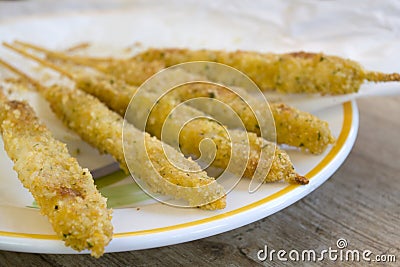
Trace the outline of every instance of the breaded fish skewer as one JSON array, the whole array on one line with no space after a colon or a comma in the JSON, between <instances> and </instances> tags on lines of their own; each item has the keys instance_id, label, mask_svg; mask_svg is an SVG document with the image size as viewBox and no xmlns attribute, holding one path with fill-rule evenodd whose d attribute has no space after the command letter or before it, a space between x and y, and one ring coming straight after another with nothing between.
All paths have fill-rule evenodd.
<instances>
[{"instance_id":1,"label":"breaded fish skewer","mask_svg":"<svg viewBox=\"0 0 400 267\"><path fill-rule=\"evenodd\" d=\"M238 69L247 75L264 91L273 90L283 93L314 93L329 94L333 95L353 93L357 92L364 81L382 82L395 81L400 81L400 73L394 73L386 74L384 73L364 70L361 65L354 61L334 56L317 53L298 52L282 54L264 53L240 51L230 52L215 50L164 49L149 49L132 58L132 60L149 62L156 61L160 61L164 63L166 67L185 62L202 60L222 63Z\"/></svg>"},{"instance_id":2,"label":"breaded fish skewer","mask_svg":"<svg viewBox=\"0 0 400 267\"><path fill-rule=\"evenodd\" d=\"M281 144L285 144L296 147L314 154L319 154L325 151L328 145L334 143L334 138L331 134L328 123L309 113L297 109L283 103L270 103L270 108L275 121L277 142ZM261 110L266 108L263 102L256 99L243 90L240 91L241 96L247 95L246 99L252 99L252 103L246 103L238 96L220 86L215 86L203 83L188 84L179 90L174 90L175 101L182 102L195 97L211 97L222 101L230 106L239 116L249 132L253 132L260 136L260 128L251 108ZM134 94L137 88L126 84L111 77L95 78L82 74L74 77L78 87L99 98L115 111L124 114L130 100ZM211 115L208 108L198 104L195 108Z\"/></svg>"},{"instance_id":3,"label":"breaded fish skewer","mask_svg":"<svg viewBox=\"0 0 400 267\"><path fill-rule=\"evenodd\" d=\"M271 103L270 106L275 122L276 128L277 142L283 144L297 147L315 154L323 153L328 145L333 143L334 139L331 134L328 124L310 113L301 111L282 103ZM247 130L256 133L260 136L260 129L252 112L244 102L238 97L233 96L233 94L223 90L221 87L205 85L206 84L199 84L195 85L187 85L187 90L180 90L180 100L183 101L196 95L206 97L211 95L225 103L231 103L231 107L239 114ZM118 96L114 94L114 97L109 97L115 101L121 98L120 94L127 94L127 91L132 91L132 96L134 88L122 85L128 90L119 90ZM56 53L37 46L21 43L24 45L44 53ZM250 106L260 109L264 108L262 102L255 99ZM69 57L61 53L56 54L64 60ZM84 87L84 81L79 82L79 84ZM117 109L125 110L124 107L118 107ZM240 94L247 94L244 90ZM84 58L88 63L90 59ZM60 72L65 74L65 71L59 70ZM98 64L92 61L92 65ZM127 99L124 103L129 103ZM79 56L75 59L79 60ZM114 108L118 104L114 104ZM128 84L130 82L125 80Z\"/></svg>"},{"instance_id":4,"label":"breaded fish skewer","mask_svg":"<svg viewBox=\"0 0 400 267\"><path fill-rule=\"evenodd\" d=\"M136 129L133 125L124 122L122 117L108 108L96 98L80 90L67 88L59 86L46 87L25 75L25 79L29 79L43 97L48 101L53 112L63 121L65 125L79 134L83 140L91 144L102 152L111 154L120 164L121 168L127 171L129 166L134 175L145 181L152 191L186 200L190 206L200 206L205 209L221 209L226 206L224 188L217 183L215 179L207 176L194 161L187 159L171 147L164 145L157 139ZM182 171L171 164L164 153L164 147L175 160L192 172ZM18 74L23 74L18 70L7 64L8 68ZM143 144L143 134L146 142L146 149ZM125 147L122 137L124 131L124 135ZM150 163L146 157L146 153L149 157ZM160 179L158 173L162 178Z\"/></svg>"},{"instance_id":5,"label":"breaded fish skewer","mask_svg":"<svg viewBox=\"0 0 400 267\"><path fill-rule=\"evenodd\" d=\"M328 123L309 113L301 111L282 103L271 103L270 107L275 121L277 141L278 143L298 147L305 151L308 151L314 154L319 154L326 150L328 145L333 143L334 139L331 134ZM195 96L209 97L210 95L226 103L230 103L230 105L240 116L247 130L256 133L260 136L260 129L251 110L248 107L239 97L235 97L233 93L225 91L220 87L201 84L195 85L186 85L187 90L180 90L180 100L182 101ZM108 101L116 102L120 101L125 102L118 108L119 103L110 103L114 110L118 110L121 114L129 102L129 94L133 95L134 89L125 85L120 85L127 90L118 90L118 95L112 93L114 97L109 97ZM256 99L249 105L253 108L264 109L262 102ZM78 82L82 88L85 86L85 77L80 77L81 82L78 75ZM242 89L241 95L247 93ZM59 70L60 72L65 74L65 70ZM110 94L110 90L104 93ZM86 86L86 90L91 90ZM126 96L121 99L121 95Z\"/></svg>"},{"instance_id":6,"label":"breaded fish skewer","mask_svg":"<svg viewBox=\"0 0 400 267\"><path fill-rule=\"evenodd\" d=\"M205 138L209 138L215 142L217 148L216 156L212 164L217 167L225 169L228 165L231 157L231 151L232 147L244 147L243 140L249 140L250 149L249 154L239 151L234 154L243 157L242 162L247 162L243 177L252 177L256 171L258 164L268 165L269 164L259 157L263 148L264 153L271 153L267 151L275 147L275 145L257 136L253 133L248 133L244 131L236 130L231 131L231 140L217 122L206 119L198 120L187 123L182 130L180 136L179 145L182 151L187 155L193 155L200 156L198 148L201 141ZM44 65L48 66L74 80L78 88L98 98L109 106L109 107L124 116L130 100L136 91L136 87L128 86L125 82L104 76L84 75L74 75L61 68L39 58L24 51L5 44L8 47ZM271 168L264 180L266 182L272 182L280 180L284 180L290 183L306 184L309 181L304 177L296 173L287 153L277 147L275 154L270 155L272 159ZM146 131L160 139L161 137L161 130L168 115L179 102L170 97L165 97L158 102L147 121ZM188 106L182 106L179 114L174 114L174 118L171 122L175 124L175 130L179 130L180 125L195 117L205 117L205 114ZM158 96L148 92L141 94L142 101L137 101L138 104L155 102ZM134 107L137 109L145 109L148 107ZM237 174L243 175L238 169Z\"/></svg>"},{"instance_id":7,"label":"breaded fish skewer","mask_svg":"<svg viewBox=\"0 0 400 267\"><path fill-rule=\"evenodd\" d=\"M92 256L99 257L104 253L104 249L112 238L113 227L111 223L111 210L107 209L106 200L97 190L89 170L81 168L76 159L70 156L65 144L55 140L50 132L44 125L40 123L33 110L26 102L10 101L0 92L0 129L3 139L5 150L14 163L14 169L23 185L30 191L40 208L40 212L47 217L58 237L64 241L65 245L79 251L86 249L91 250Z\"/></svg>"},{"instance_id":8,"label":"breaded fish skewer","mask_svg":"<svg viewBox=\"0 0 400 267\"><path fill-rule=\"evenodd\" d=\"M271 103L270 108L275 121L277 141L278 143L298 147L305 151L317 154L322 153L334 140L329 129L329 125L310 113L301 111L282 103ZM112 77L101 80L96 82L99 78L92 79L86 75L74 75L52 63L31 55L23 50L4 44L9 48L35 60L56 70L62 74L76 81L79 87L83 88L89 93L96 96L106 102L108 106L123 115L130 100L137 88L126 84ZM260 135L260 129L251 110L247 104L234 94L218 86L213 86L202 84L191 84L186 86L187 90L180 90L179 100L184 101L195 96L200 97L213 97L229 104L234 111L239 115L247 130ZM249 95L245 90L241 90L241 95L247 95L246 99L254 99L250 105L253 109L261 110L266 108L262 102ZM201 109L207 113L207 107L196 106L197 109ZM101 95L97 94L95 90L102 90ZM181 75L185 75L184 70ZM45 52L44 48L41 52Z\"/></svg>"},{"instance_id":9,"label":"breaded fish skewer","mask_svg":"<svg viewBox=\"0 0 400 267\"><path fill-rule=\"evenodd\" d=\"M243 161L248 161L243 177L253 177L259 162L261 149L264 149L265 152L274 145L253 133L248 133L241 130L230 130L230 140L226 132L222 130L220 125L216 121L205 119L197 119L187 123L180 133L179 145L183 153L199 156L198 148L201 141L205 138L209 138L215 142L217 148L215 160L213 162L213 166L224 168L228 165L232 147L245 145L234 141L248 139L250 147L250 155L244 155ZM112 81L104 76L80 75L75 79L77 87L98 98L112 109L123 115L128 107L129 102L135 92L135 87L130 86L121 81ZM280 180L284 180L290 183L306 184L309 181L304 177L296 173L287 153L277 147L275 153L270 171L265 179L265 182L272 182ZM147 123L146 131L160 138L163 125L168 115L180 102L172 97L165 96L159 100L150 114ZM173 114L173 118L169 118L169 122L174 124L178 127L193 118L198 117L206 117L206 114L187 105L183 105ZM142 103L153 102L157 99L157 95L149 92L140 94L142 101L137 101L138 104Z\"/></svg>"},{"instance_id":10,"label":"breaded fish skewer","mask_svg":"<svg viewBox=\"0 0 400 267\"><path fill-rule=\"evenodd\" d=\"M284 144L297 147L315 154L319 154L326 150L328 145L334 143L334 138L331 134L328 123L311 114L289 106L283 103L269 103L272 114L275 121L277 143ZM176 90L180 101L185 101L194 97L211 97L222 101L227 104L239 115L247 130L255 133L260 136L260 127L253 113L265 109L265 103L253 97L241 88L235 88L236 92L239 92L240 96L223 87L210 84L198 83L185 85L180 90ZM207 113L212 115L213 111L203 105L196 105L195 107L202 110ZM245 103L243 99L252 102Z\"/></svg>"},{"instance_id":11,"label":"breaded fish skewer","mask_svg":"<svg viewBox=\"0 0 400 267\"><path fill-rule=\"evenodd\" d=\"M327 55L320 53L297 52L281 54L240 51L230 52L218 50L207 50L173 49L149 49L129 59L118 60L107 58L98 58L71 56L62 53L48 50L41 47L22 42L16 42L22 45L47 53L48 58L76 61L81 60L81 64L90 64L95 65L100 63L104 65L110 64L110 69L114 66L113 75L124 77L128 71L123 65L130 66L126 63L130 60L136 64L141 61L149 63L153 62L162 63L167 67L188 61L211 61L225 64L233 67L241 71L250 77L262 90L267 91L275 90L282 93L315 93L336 95L340 94L357 93L363 81L381 82L400 81L400 73L385 73L365 70L360 64L354 61L336 56ZM133 81L132 85L140 85L146 77L142 77L138 82ZM118 65L118 61L124 64Z\"/></svg>"}]
</instances>

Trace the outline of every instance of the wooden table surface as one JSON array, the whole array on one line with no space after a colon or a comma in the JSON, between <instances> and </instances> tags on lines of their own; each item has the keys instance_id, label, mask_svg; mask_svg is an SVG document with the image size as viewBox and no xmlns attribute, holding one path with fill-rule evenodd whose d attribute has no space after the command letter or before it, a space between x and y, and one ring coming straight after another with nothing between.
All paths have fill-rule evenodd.
<instances>
[{"instance_id":1,"label":"wooden table surface","mask_svg":"<svg viewBox=\"0 0 400 267\"><path fill-rule=\"evenodd\" d=\"M392 267L400 262L400 185L399 181L400 165L400 96L394 97L380 97L358 100L360 116L360 126L357 140L353 149L346 161L330 179L311 194L289 207L273 215L235 230L207 238L182 244L147 250L106 254L97 260L87 255L59 255L35 254L0 251L0 266L89 266L93 265L102 266L193 265L223 265L242 266L268 264L268 261L262 262L257 259L257 252L266 245L271 249L299 250L314 249L318 251L328 247L335 248L337 239L342 238L347 240L349 249L370 250L375 254L391 254L397 256L397 263L392 263ZM38 3L18 1L18 3L4 2L0 3L0 18L21 14L27 14L43 12ZM61 3L59 6L51 5L47 7L48 11L58 11L78 7ZM324 260L323 265L333 266L339 264L332 261ZM273 265L282 266L292 262L283 262L275 260ZM340 265L354 265L354 262L341 262ZM83 9L90 8L91 4L81 4ZM113 4L102 4L98 8L113 6ZM359 265L366 265L362 261ZM297 263L306 265L310 263Z\"/></svg>"}]
</instances>

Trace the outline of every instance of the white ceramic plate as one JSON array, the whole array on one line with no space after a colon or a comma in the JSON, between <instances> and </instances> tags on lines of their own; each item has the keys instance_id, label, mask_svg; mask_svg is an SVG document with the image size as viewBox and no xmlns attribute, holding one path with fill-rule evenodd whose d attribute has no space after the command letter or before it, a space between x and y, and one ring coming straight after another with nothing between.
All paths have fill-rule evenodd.
<instances>
[{"instance_id":1,"label":"white ceramic plate","mask_svg":"<svg viewBox=\"0 0 400 267\"><path fill-rule=\"evenodd\" d=\"M275 36L271 44L272 33L256 34L263 28L259 10L253 8L255 16L251 16L251 9L246 9L241 13L231 6L222 13L220 6L188 2L173 11L165 12L166 4L139 3L134 7L124 11L19 19L0 24L0 41L23 40L41 44L50 48L64 48L82 41L90 41L98 43L92 53L105 53L140 41L144 47L153 46L175 46L208 47L234 49L239 48L244 49L281 51L284 44L287 49L298 50L295 45L287 46L288 36ZM288 206L307 195L328 179L339 167L349 153L354 143L358 127L358 110L355 101L337 105L314 113L329 123L333 134L338 141L322 155L316 156L292 150L289 153L299 173L306 175L310 180L310 184L303 186L288 185L284 183L265 184L255 193L249 194L247 190L248 181L242 180L228 196L226 209L219 211L205 211L197 209L183 209L171 207L138 197L138 201L130 203L131 207L115 209L113 219L115 230L114 238L105 250L109 252L122 251L156 247L193 240L220 233L239 227L270 215ZM12 168L12 164L0 145L0 249L16 251L46 253L76 253L71 249L67 248L54 234L48 221L41 215L37 209L28 207L32 204L32 197L20 184ZM33 93L22 92L16 97L27 98L38 113L40 117L51 129L56 137L66 142L73 154L79 148L78 158L82 165L95 169L111 163L111 157L97 155L96 151L84 144L52 115L44 101ZM2 49L0 55L25 69L27 64L15 55ZM319 50L333 51L327 40L325 48L322 44ZM130 180L120 181L116 185L129 184ZM274 9L266 9L265 14L273 14ZM276 4L275 9L279 9L281 4Z\"/></svg>"}]
</instances>

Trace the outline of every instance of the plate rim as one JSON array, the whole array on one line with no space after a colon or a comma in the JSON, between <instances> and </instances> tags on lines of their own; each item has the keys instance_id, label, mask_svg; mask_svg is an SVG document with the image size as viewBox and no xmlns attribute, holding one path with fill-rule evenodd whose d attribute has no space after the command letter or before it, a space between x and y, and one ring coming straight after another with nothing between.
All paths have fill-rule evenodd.
<instances>
[{"instance_id":1,"label":"plate rim","mask_svg":"<svg viewBox=\"0 0 400 267\"><path fill-rule=\"evenodd\" d=\"M116 252L152 248L181 243L203 238L225 232L248 224L271 215L291 205L309 194L330 178L333 173L341 166L349 154L355 142L359 126L359 119L358 108L355 100L342 103L343 120L342 127L336 142L329 151L305 176L310 179L310 184L306 186L293 185L289 185L271 195L242 207L223 213L209 217L180 224L158 228L136 231L123 232L114 234L113 239L110 244L106 247L106 252ZM63 242L54 234L37 234L0 231L0 249L15 251L37 253L78 254L83 253L89 253L89 251L78 252L64 246ZM275 205L270 210L262 212L262 208L272 203ZM29 246L26 240L33 241L36 246ZM285 198L289 192L293 193L287 200ZM238 215L244 214L248 215L240 219ZM133 241L134 238L143 242ZM183 228L186 233L181 233ZM188 228L192 231L187 232Z\"/></svg>"}]
</instances>

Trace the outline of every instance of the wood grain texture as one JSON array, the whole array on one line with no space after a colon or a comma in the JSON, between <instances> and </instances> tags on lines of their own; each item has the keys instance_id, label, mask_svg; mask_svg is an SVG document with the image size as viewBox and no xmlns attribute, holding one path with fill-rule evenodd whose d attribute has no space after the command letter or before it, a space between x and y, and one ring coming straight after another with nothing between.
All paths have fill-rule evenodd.
<instances>
[{"instance_id":1,"label":"wood grain texture","mask_svg":"<svg viewBox=\"0 0 400 267\"><path fill-rule=\"evenodd\" d=\"M358 137L352 152L339 170L323 185L305 198L278 213L243 227L215 236L182 244L147 250L106 254L97 260L87 255L54 255L21 253L0 251L0 266L152 266L253 266L272 265L269 261L261 262L257 259L257 251L267 245L272 249L298 250L313 249L319 251L330 246L334 248L338 238L344 238L349 242L348 249L368 249L375 253L387 253L396 255L398 261L388 266L398 266L400 259L400 185L399 181L400 167L400 97L377 97L358 101L360 113L360 127ZM0 15L5 16L30 13L35 10L39 13L43 12L43 5L31 3L25 4L19 2L10 9L11 3L1 3L0 7L8 6L8 12L1 8ZM316 265L337 266L338 262L325 261ZM295 265L293 262L280 262L276 260L274 266ZM353 263L340 263L343 266L366 265L366 262L357 264ZM295 263L301 266L309 266L311 263ZM60 10L50 6L51 11ZM77 3L76 7L67 7L71 9L80 7ZM86 10L88 4L82 4Z\"/></svg>"}]
</instances>

